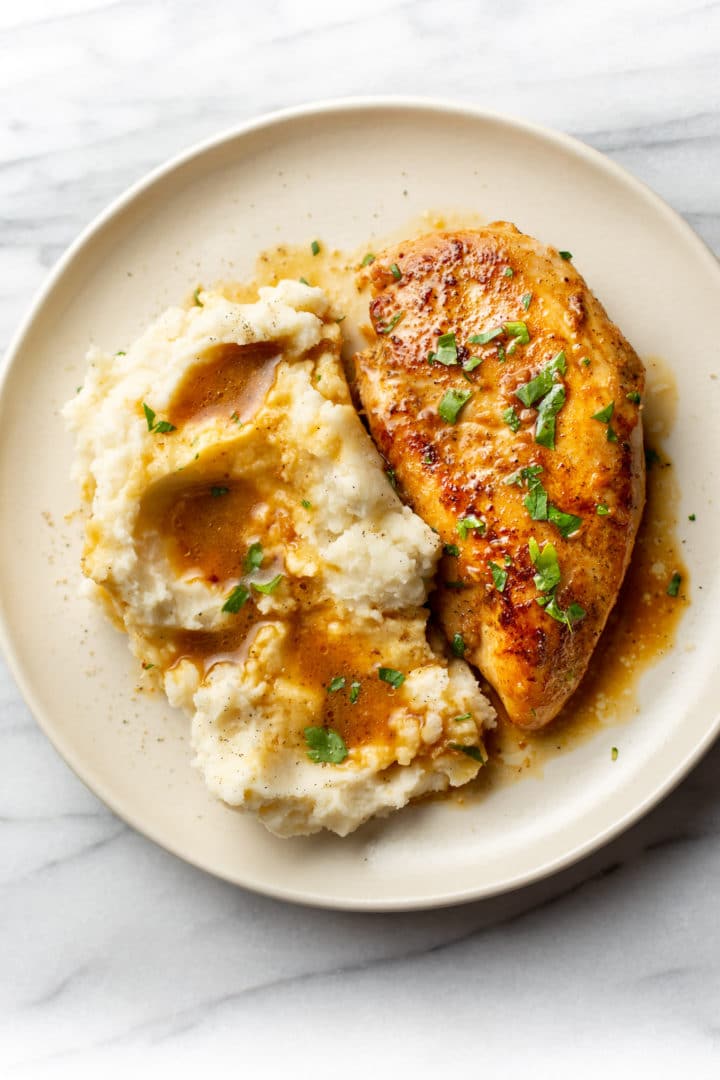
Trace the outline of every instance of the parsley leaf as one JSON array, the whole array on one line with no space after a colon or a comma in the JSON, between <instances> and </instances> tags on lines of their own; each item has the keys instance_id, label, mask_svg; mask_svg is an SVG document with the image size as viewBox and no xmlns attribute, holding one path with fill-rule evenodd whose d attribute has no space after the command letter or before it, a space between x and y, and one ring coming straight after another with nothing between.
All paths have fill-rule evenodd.
<instances>
[{"instance_id":1,"label":"parsley leaf","mask_svg":"<svg viewBox=\"0 0 720 1080\"><path fill-rule=\"evenodd\" d=\"M541 592L548 592L554 589L560 582L560 569L556 549L552 543L546 542L541 550L535 538L531 536L528 546L531 560L537 571L533 578L536 588Z\"/></svg>"},{"instance_id":2,"label":"parsley leaf","mask_svg":"<svg viewBox=\"0 0 720 1080\"><path fill-rule=\"evenodd\" d=\"M534 478L528 481L528 493L523 500L523 504L527 510L532 520L539 520L543 521L548 519L548 498L547 493L542 484L538 479Z\"/></svg>"},{"instance_id":3,"label":"parsley leaf","mask_svg":"<svg viewBox=\"0 0 720 1080\"><path fill-rule=\"evenodd\" d=\"M682 580L681 574L675 571L672 576L666 590L667 595L671 597L678 597L680 587Z\"/></svg>"},{"instance_id":4,"label":"parsley leaf","mask_svg":"<svg viewBox=\"0 0 720 1080\"><path fill-rule=\"evenodd\" d=\"M317 240L313 240L311 244L311 251L313 256L317 256L320 251L320 246Z\"/></svg>"},{"instance_id":5,"label":"parsley leaf","mask_svg":"<svg viewBox=\"0 0 720 1080\"><path fill-rule=\"evenodd\" d=\"M355 704L359 697L361 689L361 683L357 681L351 683L349 698L350 704Z\"/></svg>"},{"instance_id":6,"label":"parsley leaf","mask_svg":"<svg viewBox=\"0 0 720 1080\"><path fill-rule=\"evenodd\" d=\"M502 326L500 326L487 331L473 335L468 338L468 342L472 344L478 344L483 345L488 343L498 336L502 335L504 331Z\"/></svg>"},{"instance_id":7,"label":"parsley leaf","mask_svg":"<svg viewBox=\"0 0 720 1080\"><path fill-rule=\"evenodd\" d=\"M530 342L530 335L526 323L522 321L512 321L504 324L504 331L510 336L516 339L519 344L525 345Z\"/></svg>"},{"instance_id":8,"label":"parsley leaf","mask_svg":"<svg viewBox=\"0 0 720 1080\"><path fill-rule=\"evenodd\" d=\"M211 486L211 497L216 498L221 497L229 493L229 488L221 486Z\"/></svg>"},{"instance_id":9,"label":"parsley leaf","mask_svg":"<svg viewBox=\"0 0 720 1080\"><path fill-rule=\"evenodd\" d=\"M503 271L503 276L507 277L511 277L514 276L514 271L511 267L507 266L506 266Z\"/></svg>"},{"instance_id":10,"label":"parsley leaf","mask_svg":"<svg viewBox=\"0 0 720 1080\"><path fill-rule=\"evenodd\" d=\"M467 646L461 633L458 632L454 634L451 645L453 654L458 657L462 658L466 651Z\"/></svg>"},{"instance_id":11,"label":"parsley leaf","mask_svg":"<svg viewBox=\"0 0 720 1080\"><path fill-rule=\"evenodd\" d=\"M375 261L376 256L372 253L367 253L364 257L362 261L361 266L365 267L371 264Z\"/></svg>"},{"instance_id":12,"label":"parsley leaf","mask_svg":"<svg viewBox=\"0 0 720 1080\"><path fill-rule=\"evenodd\" d=\"M548 506L548 520L558 528L563 538L567 538L579 530L582 525L582 519L575 515L564 512L551 504Z\"/></svg>"},{"instance_id":13,"label":"parsley leaf","mask_svg":"<svg viewBox=\"0 0 720 1080\"><path fill-rule=\"evenodd\" d=\"M513 406L509 406L502 414L502 419L511 429L515 433L521 428L521 421L516 412Z\"/></svg>"},{"instance_id":14,"label":"parsley leaf","mask_svg":"<svg viewBox=\"0 0 720 1080\"><path fill-rule=\"evenodd\" d=\"M387 335L391 333L404 317L405 313L406 312L402 311L395 314L386 324L377 326L377 332L383 335Z\"/></svg>"},{"instance_id":15,"label":"parsley leaf","mask_svg":"<svg viewBox=\"0 0 720 1080\"><path fill-rule=\"evenodd\" d=\"M566 261L572 260L573 256L571 252L564 250L558 252L559 256Z\"/></svg>"},{"instance_id":16,"label":"parsley leaf","mask_svg":"<svg viewBox=\"0 0 720 1080\"><path fill-rule=\"evenodd\" d=\"M535 429L535 442L550 449L555 449L556 417L565 402L566 395L564 385L556 383L552 388L542 399L538 407L538 416Z\"/></svg>"},{"instance_id":17,"label":"parsley leaf","mask_svg":"<svg viewBox=\"0 0 720 1080\"><path fill-rule=\"evenodd\" d=\"M283 579L284 575L282 574L278 574L266 583L252 583L252 588L263 594L270 594L275 591L276 588Z\"/></svg>"},{"instance_id":18,"label":"parsley leaf","mask_svg":"<svg viewBox=\"0 0 720 1080\"><path fill-rule=\"evenodd\" d=\"M454 544L445 544L443 548L445 554L451 556L456 557L460 555L460 550L458 546Z\"/></svg>"},{"instance_id":19,"label":"parsley leaf","mask_svg":"<svg viewBox=\"0 0 720 1080\"><path fill-rule=\"evenodd\" d=\"M486 523L474 515L468 515L459 521L456 528L462 540L466 540L469 532L473 531L483 535L486 529Z\"/></svg>"},{"instance_id":20,"label":"parsley leaf","mask_svg":"<svg viewBox=\"0 0 720 1080\"><path fill-rule=\"evenodd\" d=\"M221 609L225 613L235 613L239 612L249 598L249 591L244 585L240 584L234 588L227 597Z\"/></svg>"},{"instance_id":21,"label":"parsley leaf","mask_svg":"<svg viewBox=\"0 0 720 1080\"><path fill-rule=\"evenodd\" d=\"M454 333L448 333L438 337L437 351L430 353L428 358L429 362L437 362L447 366L451 366L457 364L458 357L456 339Z\"/></svg>"},{"instance_id":22,"label":"parsley leaf","mask_svg":"<svg viewBox=\"0 0 720 1080\"><path fill-rule=\"evenodd\" d=\"M311 509L312 507L312 503L307 499L303 498L301 501L301 505L307 510Z\"/></svg>"},{"instance_id":23,"label":"parsley leaf","mask_svg":"<svg viewBox=\"0 0 720 1080\"><path fill-rule=\"evenodd\" d=\"M483 362L483 358L478 356L473 355L463 362L462 367L464 372L470 373L474 370Z\"/></svg>"},{"instance_id":24,"label":"parsley leaf","mask_svg":"<svg viewBox=\"0 0 720 1080\"><path fill-rule=\"evenodd\" d=\"M626 399L630 402L636 404L641 404L641 397L640 393L636 391L633 391L626 394Z\"/></svg>"},{"instance_id":25,"label":"parsley leaf","mask_svg":"<svg viewBox=\"0 0 720 1080\"><path fill-rule=\"evenodd\" d=\"M247 574L261 567L263 560L263 549L260 542L254 542L249 548L243 563L243 569Z\"/></svg>"},{"instance_id":26,"label":"parsley leaf","mask_svg":"<svg viewBox=\"0 0 720 1080\"><path fill-rule=\"evenodd\" d=\"M495 587L499 592L503 592L506 586L508 578L507 570L503 569L494 562L490 561L488 565L491 572Z\"/></svg>"},{"instance_id":27,"label":"parsley leaf","mask_svg":"<svg viewBox=\"0 0 720 1080\"><path fill-rule=\"evenodd\" d=\"M455 424L462 409L473 396L473 391L451 389L446 391L438 406L438 412L442 419L451 424Z\"/></svg>"},{"instance_id":28,"label":"parsley leaf","mask_svg":"<svg viewBox=\"0 0 720 1080\"><path fill-rule=\"evenodd\" d=\"M402 277L402 273L397 264L393 263L390 267L391 272L395 280L400 280Z\"/></svg>"},{"instance_id":29,"label":"parsley leaf","mask_svg":"<svg viewBox=\"0 0 720 1080\"><path fill-rule=\"evenodd\" d=\"M449 745L451 749L461 752L478 762L484 764L485 760L479 747L477 746L452 743Z\"/></svg>"},{"instance_id":30,"label":"parsley leaf","mask_svg":"<svg viewBox=\"0 0 720 1080\"><path fill-rule=\"evenodd\" d=\"M525 406L529 407L549 392L557 382L556 375L565 374L567 369L565 353L561 351L541 369L538 375L515 391L516 395Z\"/></svg>"},{"instance_id":31,"label":"parsley leaf","mask_svg":"<svg viewBox=\"0 0 720 1080\"><path fill-rule=\"evenodd\" d=\"M160 421L156 421L156 413L145 403L143 403L143 409L149 432L161 434L171 432L176 430L176 426L169 422L164 420Z\"/></svg>"},{"instance_id":32,"label":"parsley leaf","mask_svg":"<svg viewBox=\"0 0 720 1080\"><path fill-rule=\"evenodd\" d=\"M533 294L530 292L524 294L521 298L521 302L524 309L526 311L528 310L532 299Z\"/></svg>"},{"instance_id":33,"label":"parsley leaf","mask_svg":"<svg viewBox=\"0 0 720 1080\"><path fill-rule=\"evenodd\" d=\"M194 292L193 296L194 306L204 307L204 303L200 300L199 296L201 289L199 285Z\"/></svg>"},{"instance_id":34,"label":"parsley leaf","mask_svg":"<svg viewBox=\"0 0 720 1080\"><path fill-rule=\"evenodd\" d=\"M607 516L609 513L609 509L606 504L600 503L596 507L596 514L599 516Z\"/></svg>"},{"instance_id":35,"label":"parsley leaf","mask_svg":"<svg viewBox=\"0 0 720 1080\"><path fill-rule=\"evenodd\" d=\"M347 747L339 733L329 728L312 726L304 729L305 740L308 747L307 755L314 763L324 763L341 764L348 756Z\"/></svg>"},{"instance_id":36,"label":"parsley leaf","mask_svg":"<svg viewBox=\"0 0 720 1080\"><path fill-rule=\"evenodd\" d=\"M380 667L378 671L378 675L379 679L386 682L394 688L397 689L405 682L405 675L398 671L392 668Z\"/></svg>"},{"instance_id":37,"label":"parsley leaf","mask_svg":"<svg viewBox=\"0 0 720 1080\"><path fill-rule=\"evenodd\" d=\"M608 405L594 414L593 414L591 418L602 423L609 423L613 415L614 409L614 401L611 401Z\"/></svg>"},{"instance_id":38,"label":"parsley leaf","mask_svg":"<svg viewBox=\"0 0 720 1080\"><path fill-rule=\"evenodd\" d=\"M346 681L345 676L336 676L329 682L327 689L328 693L334 693L344 688Z\"/></svg>"},{"instance_id":39,"label":"parsley leaf","mask_svg":"<svg viewBox=\"0 0 720 1080\"><path fill-rule=\"evenodd\" d=\"M578 604L574 602L570 604L568 608L563 611L558 604L554 594L544 609L551 617L567 626L571 632L575 624L583 619L586 614L585 610Z\"/></svg>"},{"instance_id":40,"label":"parsley leaf","mask_svg":"<svg viewBox=\"0 0 720 1080\"><path fill-rule=\"evenodd\" d=\"M146 403L143 403L143 409L147 424L148 431L152 431L154 426L156 414Z\"/></svg>"}]
</instances>

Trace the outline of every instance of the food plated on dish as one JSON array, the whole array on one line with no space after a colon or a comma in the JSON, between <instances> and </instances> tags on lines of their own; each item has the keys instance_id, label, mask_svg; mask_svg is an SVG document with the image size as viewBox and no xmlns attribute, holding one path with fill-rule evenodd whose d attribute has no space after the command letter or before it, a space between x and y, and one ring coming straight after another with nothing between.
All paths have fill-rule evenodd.
<instances>
[{"instance_id":1,"label":"food plated on dish","mask_svg":"<svg viewBox=\"0 0 720 1080\"><path fill-rule=\"evenodd\" d=\"M231 287L197 291L186 307L167 310L134 345L116 355L92 351L86 380L64 412L78 442L76 470L88 518L83 568L96 594L124 630L144 670L191 719L195 759L211 792L230 804L253 811L271 831L284 837L327 829L345 835L373 815L383 815L424 794L464 785L483 771L497 714L523 730L550 724L581 681L620 589L632 552L646 494L642 429L643 365L572 265L571 254L546 247L503 222L477 230L430 233L361 260L357 269L372 291L367 345L341 360L344 324L323 291L300 279L260 288L251 302L238 302Z\"/></svg>"}]
</instances>

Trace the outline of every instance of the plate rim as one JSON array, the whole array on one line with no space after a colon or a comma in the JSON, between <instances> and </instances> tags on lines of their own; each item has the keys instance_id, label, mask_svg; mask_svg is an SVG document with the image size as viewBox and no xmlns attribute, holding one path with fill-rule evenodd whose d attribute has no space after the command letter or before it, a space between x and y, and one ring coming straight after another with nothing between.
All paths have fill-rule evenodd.
<instances>
[{"instance_id":1,"label":"plate rim","mask_svg":"<svg viewBox=\"0 0 720 1080\"><path fill-rule=\"evenodd\" d=\"M33 296L5 352L0 373L0 399L4 394L10 373L35 322L52 291L87 243L126 207L175 170L217 148L255 132L291 121L325 114L371 110L422 111L493 123L541 140L578 157L620 181L652 206L669 225L680 232L720 285L720 263L713 252L683 217L649 186L600 151L567 133L504 112L453 99L410 95L371 95L334 98L306 103L261 114L194 143L149 170L121 192L83 228L53 266ZM252 873L230 874L217 869L198 857L190 856L160 837L124 807L120 808L111 794L85 776L82 762L51 726L24 671L16 649L0 581L0 644L10 673L36 723L64 762L87 788L123 822L173 856L221 880L271 898L316 908L360 912L400 912L452 907L512 892L565 870L600 849L630 828L672 792L708 751L720 733L720 712L716 713L705 735L644 799L611 824L564 852L534 867L491 884L416 896L400 896L383 900L364 897L329 897L315 890L258 881Z\"/></svg>"}]
</instances>

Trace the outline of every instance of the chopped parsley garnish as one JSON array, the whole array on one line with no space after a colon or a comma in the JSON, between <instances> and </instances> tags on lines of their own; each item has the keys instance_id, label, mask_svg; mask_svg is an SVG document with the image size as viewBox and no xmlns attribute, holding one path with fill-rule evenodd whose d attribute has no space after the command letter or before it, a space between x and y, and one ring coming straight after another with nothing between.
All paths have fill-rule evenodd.
<instances>
[{"instance_id":1,"label":"chopped parsley garnish","mask_svg":"<svg viewBox=\"0 0 720 1080\"><path fill-rule=\"evenodd\" d=\"M353 681L350 687L349 700L350 704L355 704L359 697L361 689L361 683L357 681Z\"/></svg>"},{"instance_id":2,"label":"chopped parsley garnish","mask_svg":"<svg viewBox=\"0 0 720 1080\"><path fill-rule=\"evenodd\" d=\"M176 430L176 426L165 420L156 421L156 413L145 403L143 403L143 409L145 417L147 423L148 431L159 434L171 432Z\"/></svg>"},{"instance_id":3,"label":"chopped parsley garnish","mask_svg":"<svg viewBox=\"0 0 720 1080\"><path fill-rule=\"evenodd\" d=\"M301 505L307 510L311 509L312 508L312 504L309 500L305 499L301 499Z\"/></svg>"},{"instance_id":4,"label":"chopped parsley garnish","mask_svg":"<svg viewBox=\"0 0 720 1080\"><path fill-rule=\"evenodd\" d=\"M115 354L115 356L123 356L127 355L126 351L122 350L118 350Z\"/></svg>"},{"instance_id":5,"label":"chopped parsley garnish","mask_svg":"<svg viewBox=\"0 0 720 1080\"><path fill-rule=\"evenodd\" d=\"M454 544L445 544L443 548L445 554L455 557L459 556L460 550L458 546Z\"/></svg>"},{"instance_id":6,"label":"chopped parsley garnish","mask_svg":"<svg viewBox=\"0 0 720 1080\"><path fill-rule=\"evenodd\" d=\"M564 250L558 252L559 256L566 261L572 260L573 256L571 252Z\"/></svg>"},{"instance_id":7,"label":"chopped parsley garnish","mask_svg":"<svg viewBox=\"0 0 720 1080\"><path fill-rule=\"evenodd\" d=\"M282 574L278 574L266 583L252 583L252 588L263 594L271 594L283 579L284 575Z\"/></svg>"},{"instance_id":8,"label":"chopped parsley garnish","mask_svg":"<svg viewBox=\"0 0 720 1080\"><path fill-rule=\"evenodd\" d=\"M497 352L498 362L505 363L506 359L506 352L504 347L502 343L498 343Z\"/></svg>"},{"instance_id":9,"label":"chopped parsley garnish","mask_svg":"<svg viewBox=\"0 0 720 1080\"><path fill-rule=\"evenodd\" d=\"M560 582L561 574L556 549L552 543L546 542L541 550L535 538L531 536L528 546L531 560L537 572L534 576L534 583L539 592L549 592L555 589Z\"/></svg>"},{"instance_id":10,"label":"chopped parsley garnish","mask_svg":"<svg viewBox=\"0 0 720 1080\"><path fill-rule=\"evenodd\" d=\"M688 519L691 523L696 521L696 513L692 513L688 515Z\"/></svg>"},{"instance_id":11,"label":"chopped parsley garnish","mask_svg":"<svg viewBox=\"0 0 720 1080\"><path fill-rule=\"evenodd\" d=\"M599 516L607 516L609 513L609 509L606 504L602 503L598 503L596 507L596 514Z\"/></svg>"},{"instance_id":12,"label":"chopped parsley garnish","mask_svg":"<svg viewBox=\"0 0 720 1080\"><path fill-rule=\"evenodd\" d=\"M509 336L515 338L519 344L525 345L530 342L530 335L526 323L522 321L513 321L504 324L504 330Z\"/></svg>"},{"instance_id":13,"label":"chopped parsley garnish","mask_svg":"<svg viewBox=\"0 0 720 1080\"><path fill-rule=\"evenodd\" d=\"M449 745L451 749L461 752L479 763L484 763L485 759L483 758L481 750L478 746L451 743Z\"/></svg>"},{"instance_id":14,"label":"chopped parsley garnish","mask_svg":"<svg viewBox=\"0 0 720 1080\"><path fill-rule=\"evenodd\" d=\"M586 613L579 604L572 603L564 610L560 608L555 594L561 578L560 569L555 548L551 543L546 543L541 550L535 539L531 536L528 546L531 560L537 572L533 579L538 592L545 595L538 596L535 601L554 619L566 625L571 632L575 624L585 617Z\"/></svg>"},{"instance_id":15,"label":"chopped parsley garnish","mask_svg":"<svg viewBox=\"0 0 720 1080\"><path fill-rule=\"evenodd\" d=\"M615 443L619 440L617 434L612 426L608 425L606 433L606 440L609 442Z\"/></svg>"},{"instance_id":16,"label":"chopped parsley garnish","mask_svg":"<svg viewBox=\"0 0 720 1080\"><path fill-rule=\"evenodd\" d=\"M231 414L230 419L234 422L242 428L243 424L237 411L236 411Z\"/></svg>"},{"instance_id":17,"label":"chopped parsley garnish","mask_svg":"<svg viewBox=\"0 0 720 1080\"><path fill-rule=\"evenodd\" d=\"M480 535L483 535L486 529L486 523L474 515L468 515L459 521L457 525L457 531L462 540L466 540L469 532L479 532Z\"/></svg>"},{"instance_id":18,"label":"chopped parsley garnish","mask_svg":"<svg viewBox=\"0 0 720 1080\"><path fill-rule=\"evenodd\" d=\"M548 509L548 521L557 527L564 539L566 539L578 531L582 524L582 519L575 515L568 513L562 511L550 503Z\"/></svg>"},{"instance_id":19,"label":"chopped parsley garnish","mask_svg":"<svg viewBox=\"0 0 720 1080\"><path fill-rule=\"evenodd\" d=\"M339 733L330 728L312 726L304 729L305 740L308 747L307 755L314 763L325 763L340 764L348 757L348 751L346 745Z\"/></svg>"},{"instance_id":20,"label":"chopped parsley garnish","mask_svg":"<svg viewBox=\"0 0 720 1080\"><path fill-rule=\"evenodd\" d=\"M378 325L377 330L379 334L386 335L391 333L404 317L405 313L406 312L402 311L397 313L384 325Z\"/></svg>"},{"instance_id":21,"label":"chopped parsley garnish","mask_svg":"<svg viewBox=\"0 0 720 1080\"><path fill-rule=\"evenodd\" d=\"M446 588L454 589L458 590L462 590L466 588L466 582L459 580L448 580L443 583Z\"/></svg>"},{"instance_id":22,"label":"chopped parsley garnish","mask_svg":"<svg viewBox=\"0 0 720 1080\"><path fill-rule=\"evenodd\" d=\"M454 333L447 333L438 338L437 350L428 354L428 362L432 363L437 362L447 366L451 366L457 364L458 357L456 339Z\"/></svg>"},{"instance_id":23,"label":"chopped parsley garnish","mask_svg":"<svg viewBox=\"0 0 720 1080\"><path fill-rule=\"evenodd\" d=\"M509 406L502 414L502 419L511 429L515 433L521 428L521 421L516 412L513 406Z\"/></svg>"},{"instance_id":24,"label":"chopped parsley garnish","mask_svg":"<svg viewBox=\"0 0 720 1080\"><path fill-rule=\"evenodd\" d=\"M298 280L299 280L299 282L309 287L310 283L305 278L301 276Z\"/></svg>"},{"instance_id":25,"label":"chopped parsley garnish","mask_svg":"<svg viewBox=\"0 0 720 1080\"><path fill-rule=\"evenodd\" d=\"M263 560L263 549L260 542L254 542L249 548L243 562L243 568L246 573L250 573L261 567Z\"/></svg>"},{"instance_id":26,"label":"chopped parsley garnish","mask_svg":"<svg viewBox=\"0 0 720 1080\"><path fill-rule=\"evenodd\" d=\"M194 292L193 297L194 304L197 306L202 307L204 306L203 302L200 300L199 296L201 289L200 285Z\"/></svg>"},{"instance_id":27,"label":"chopped parsley garnish","mask_svg":"<svg viewBox=\"0 0 720 1080\"><path fill-rule=\"evenodd\" d=\"M212 486L211 489L211 496L215 498L221 497L229 493L229 488L220 486Z\"/></svg>"},{"instance_id":28,"label":"chopped parsley garnish","mask_svg":"<svg viewBox=\"0 0 720 1080\"><path fill-rule=\"evenodd\" d=\"M472 344L478 344L483 345L488 343L497 337L503 334L503 327L501 326L469 337L468 342Z\"/></svg>"},{"instance_id":29,"label":"chopped parsley garnish","mask_svg":"<svg viewBox=\"0 0 720 1080\"><path fill-rule=\"evenodd\" d=\"M557 621L565 625L572 631L574 625L585 617L586 611L578 604L573 601L565 611L559 607L556 597L553 595L549 602L544 607L545 612Z\"/></svg>"},{"instance_id":30,"label":"chopped parsley garnish","mask_svg":"<svg viewBox=\"0 0 720 1080\"><path fill-rule=\"evenodd\" d=\"M386 475L390 484L394 491L397 491L397 481L396 477L395 470L389 467L385 471L385 475Z\"/></svg>"},{"instance_id":31,"label":"chopped parsley garnish","mask_svg":"<svg viewBox=\"0 0 720 1080\"><path fill-rule=\"evenodd\" d=\"M532 293L528 292L523 295L521 299L521 302L524 309L526 312L528 310L532 299Z\"/></svg>"},{"instance_id":32,"label":"chopped parsley garnish","mask_svg":"<svg viewBox=\"0 0 720 1080\"><path fill-rule=\"evenodd\" d=\"M464 372L468 373L474 370L483 362L483 358L478 356L473 355L463 362L462 367Z\"/></svg>"},{"instance_id":33,"label":"chopped parsley garnish","mask_svg":"<svg viewBox=\"0 0 720 1080\"><path fill-rule=\"evenodd\" d=\"M221 609L225 613L238 613L250 596L248 589L242 584L238 584L228 595Z\"/></svg>"},{"instance_id":34,"label":"chopped parsley garnish","mask_svg":"<svg viewBox=\"0 0 720 1080\"><path fill-rule=\"evenodd\" d=\"M454 634L451 645L453 654L458 657L462 658L466 651L467 646L461 633L458 632Z\"/></svg>"},{"instance_id":35,"label":"chopped parsley garnish","mask_svg":"<svg viewBox=\"0 0 720 1080\"><path fill-rule=\"evenodd\" d=\"M506 586L508 578L507 570L503 569L494 562L490 561L488 565L491 572L495 588L500 592L503 592Z\"/></svg>"},{"instance_id":36,"label":"chopped parsley garnish","mask_svg":"<svg viewBox=\"0 0 720 1080\"><path fill-rule=\"evenodd\" d=\"M397 264L393 263L390 267L391 272L395 280L400 280L402 276L402 273Z\"/></svg>"},{"instance_id":37,"label":"chopped parsley garnish","mask_svg":"<svg viewBox=\"0 0 720 1080\"><path fill-rule=\"evenodd\" d=\"M460 412L473 395L471 391L451 389L446 391L438 406L438 412L442 419L451 424L455 424L458 418Z\"/></svg>"},{"instance_id":38,"label":"chopped parsley garnish","mask_svg":"<svg viewBox=\"0 0 720 1080\"><path fill-rule=\"evenodd\" d=\"M472 719L472 713L466 713L461 715L460 715L453 718L453 723L457 723Z\"/></svg>"},{"instance_id":39,"label":"chopped parsley garnish","mask_svg":"<svg viewBox=\"0 0 720 1080\"><path fill-rule=\"evenodd\" d=\"M646 467L649 469L660 461L659 455L656 450L653 449L646 446L644 450Z\"/></svg>"},{"instance_id":40,"label":"chopped parsley garnish","mask_svg":"<svg viewBox=\"0 0 720 1080\"><path fill-rule=\"evenodd\" d=\"M586 367L590 367L590 359L587 357L585 357L580 360L580 364L581 364Z\"/></svg>"},{"instance_id":41,"label":"chopped parsley garnish","mask_svg":"<svg viewBox=\"0 0 720 1080\"><path fill-rule=\"evenodd\" d=\"M558 382L560 375L564 375L567 369L565 353L561 351L541 369L538 375L515 391L516 395L523 404L528 407L534 405L536 401L546 395Z\"/></svg>"},{"instance_id":42,"label":"chopped parsley garnish","mask_svg":"<svg viewBox=\"0 0 720 1080\"><path fill-rule=\"evenodd\" d=\"M611 759L612 761L616 761L618 759L619 751L617 747L613 746L611 749Z\"/></svg>"},{"instance_id":43,"label":"chopped parsley garnish","mask_svg":"<svg viewBox=\"0 0 720 1080\"><path fill-rule=\"evenodd\" d=\"M677 597L679 592L680 587L682 580L681 574L675 571L672 576L666 590L667 595L671 597Z\"/></svg>"},{"instance_id":44,"label":"chopped parsley garnish","mask_svg":"<svg viewBox=\"0 0 720 1080\"><path fill-rule=\"evenodd\" d=\"M142 665L143 670L147 671L150 670L156 666L152 663L143 660Z\"/></svg>"},{"instance_id":45,"label":"chopped parsley garnish","mask_svg":"<svg viewBox=\"0 0 720 1080\"><path fill-rule=\"evenodd\" d=\"M405 675L398 671L392 668L380 667L378 671L378 676L380 680L386 682L394 688L397 689L405 682Z\"/></svg>"},{"instance_id":46,"label":"chopped parsley garnish","mask_svg":"<svg viewBox=\"0 0 720 1080\"><path fill-rule=\"evenodd\" d=\"M361 266L365 267L371 264L375 261L376 256L372 253L367 253L364 257L362 261Z\"/></svg>"},{"instance_id":47,"label":"chopped parsley garnish","mask_svg":"<svg viewBox=\"0 0 720 1080\"><path fill-rule=\"evenodd\" d=\"M504 268L503 272L503 276L508 277L512 277L514 274L514 270L510 267L508 266Z\"/></svg>"},{"instance_id":48,"label":"chopped parsley garnish","mask_svg":"<svg viewBox=\"0 0 720 1080\"><path fill-rule=\"evenodd\" d=\"M611 401L609 404L594 414L593 414L591 418L602 423L608 424L613 416L614 408L614 401Z\"/></svg>"},{"instance_id":49,"label":"chopped parsley garnish","mask_svg":"<svg viewBox=\"0 0 720 1080\"><path fill-rule=\"evenodd\" d=\"M630 402L636 404L640 404L641 400L641 396L639 392L633 391L626 394L626 399Z\"/></svg>"},{"instance_id":50,"label":"chopped parsley garnish","mask_svg":"<svg viewBox=\"0 0 720 1080\"><path fill-rule=\"evenodd\" d=\"M527 483L528 493L522 501L532 520L548 520L558 528L563 538L567 538L579 529L582 524L582 519L572 514L566 513L549 502L546 490L539 478L539 474L543 472L542 466L537 465L521 468L506 478L504 484L522 487L523 483Z\"/></svg>"},{"instance_id":51,"label":"chopped parsley garnish","mask_svg":"<svg viewBox=\"0 0 720 1080\"><path fill-rule=\"evenodd\" d=\"M320 251L320 245L317 240L313 240L311 244L311 251L313 256L317 256Z\"/></svg>"},{"instance_id":52,"label":"chopped parsley garnish","mask_svg":"<svg viewBox=\"0 0 720 1080\"><path fill-rule=\"evenodd\" d=\"M339 691L344 688L346 681L345 676L336 676L329 682L327 689L328 693L334 693Z\"/></svg>"},{"instance_id":53,"label":"chopped parsley garnish","mask_svg":"<svg viewBox=\"0 0 720 1080\"><path fill-rule=\"evenodd\" d=\"M556 417L565 402L565 387L561 384L555 384L549 392L543 397L538 406L538 416L535 431L535 442L550 449L555 449Z\"/></svg>"}]
</instances>

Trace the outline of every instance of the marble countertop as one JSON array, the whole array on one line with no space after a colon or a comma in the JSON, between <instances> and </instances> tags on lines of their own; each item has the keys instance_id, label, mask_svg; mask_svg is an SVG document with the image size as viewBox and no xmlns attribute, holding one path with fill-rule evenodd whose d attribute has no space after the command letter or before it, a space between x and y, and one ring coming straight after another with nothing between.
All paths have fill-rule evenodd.
<instances>
[{"instance_id":1,"label":"marble countertop","mask_svg":"<svg viewBox=\"0 0 720 1080\"><path fill-rule=\"evenodd\" d=\"M434 1067L469 1066L492 1077L630 1075L717 1077L720 1063L720 948L716 930L720 867L719 745L660 807L623 837L580 865L530 889L459 909L403 915L354 915L303 909L252 895L183 864L130 830L83 787L41 734L4 667L0 673L0 1075L26 1077L187 1073L210 1064L279 1075L364 1077L371 1068L391 1076L412 1061L422 1076ZM701 0L608 0L602 4L407 0L246 4L220 0L141 3L135 0L27 0L0 10L2 121L0 128L0 344L3 348L48 270L83 226L130 182L186 145L259 113L313 99L379 93L436 95L477 103L567 131L596 146L653 187L686 218L716 252L720 251L720 4ZM12 527L8 506L3 506L3 528Z\"/></svg>"}]
</instances>

